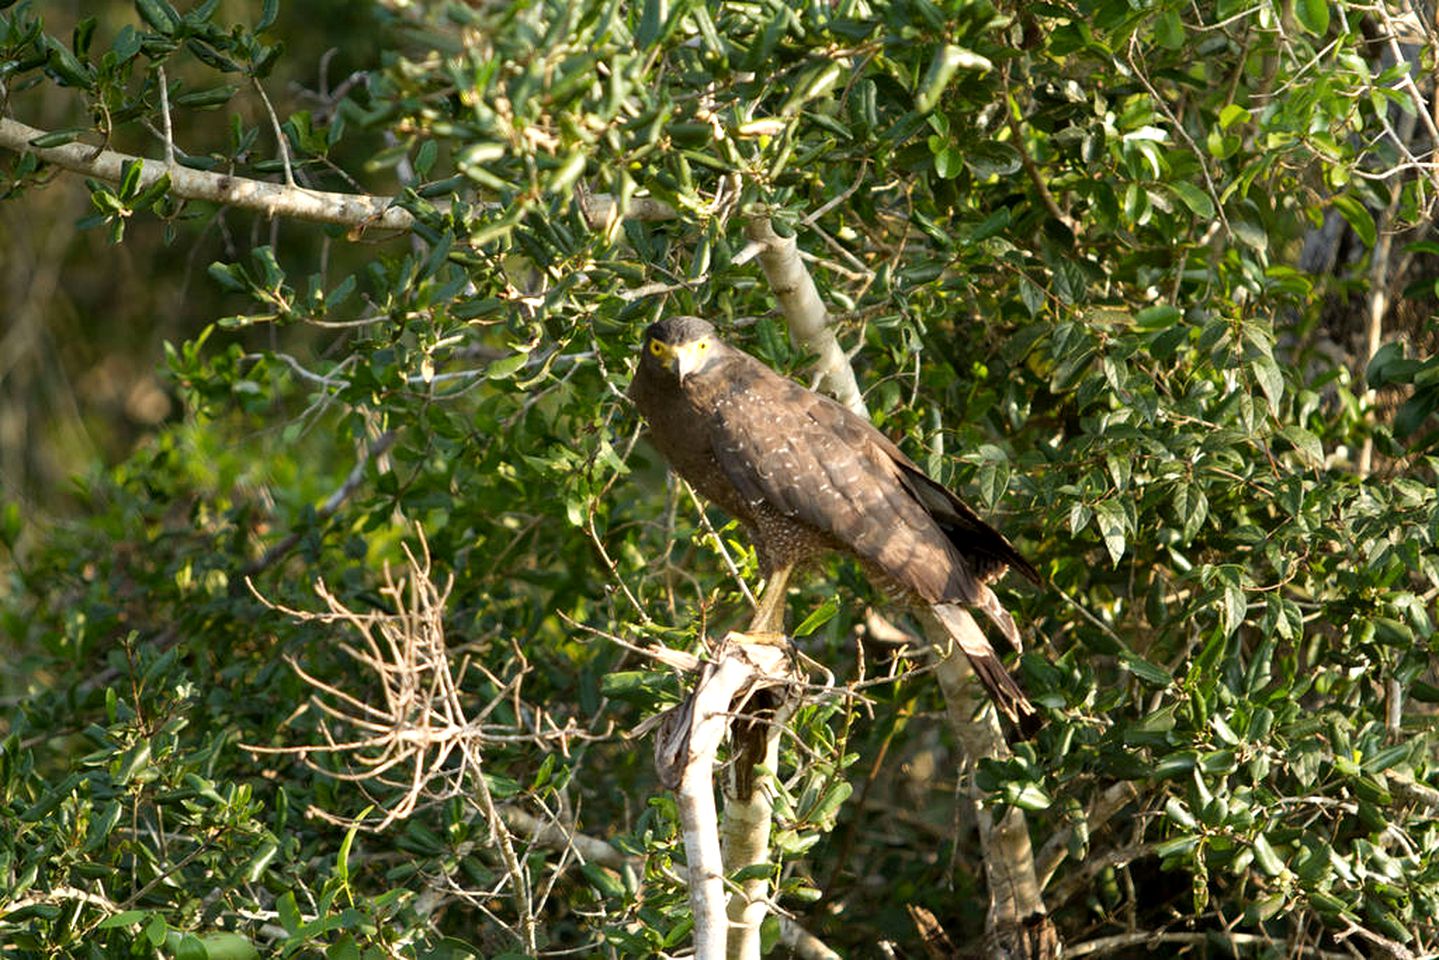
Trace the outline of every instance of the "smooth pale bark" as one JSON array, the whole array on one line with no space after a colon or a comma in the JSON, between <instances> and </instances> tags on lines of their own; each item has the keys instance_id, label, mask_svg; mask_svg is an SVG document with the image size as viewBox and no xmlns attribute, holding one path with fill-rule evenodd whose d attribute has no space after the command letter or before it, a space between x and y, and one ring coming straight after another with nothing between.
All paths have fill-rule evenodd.
<instances>
[{"instance_id":1,"label":"smooth pale bark","mask_svg":"<svg viewBox=\"0 0 1439 960\"><path fill-rule=\"evenodd\" d=\"M396 197L320 191L285 183L276 183L209 171L203 171L76 142L50 147L35 147L31 142L51 133L8 118L0 118L0 147L19 153L28 152L57 167L112 183L120 182L124 165L137 160L143 164L139 183L142 189L169 174L171 195L183 199L205 201L259 212L271 218L279 217L344 226L353 229L410 230L416 221L410 212L396 205ZM625 204L624 219L672 220L677 213L665 203L638 196ZM584 212L592 224L606 222L619 214L615 198L602 194L583 199Z\"/></svg>"},{"instance_id":2,"label":"smooth pale bark","mask_svg":"<svg viewBox=\"0 0 1439 960\"><path fill-rule=\"evenodd\" d=\"M816 370L819 375L820 388L861 416L869 416L848 358L836 339L829 316L813 280L800 257L795 237L779 236L768 217L759 216L748 220L745 233L751 241L760 245L759 261L784 316L793 341L818 356Z\"/></svg>"},{"instance_id":3,"label":"smooth pale bark","mask_svg":"<svg viewBox=\"0 0 1439 960\"><path fill-rule=\"evenodd\" d=\"M754 690L785 685L791 676L788 649L768 642L751 642L742 634L730 634L720 645L714 662L705 664L693 694L667 716L656 737L657 765L662 782L675 785L688 866L691 905L694 913L694 947L697 960L726 960L730 938L724 884L726 865L722 848L714 792L715 761L719 745L728 730L734 703L745 700ZM734 856L766 857L769 833L768 816L745 823L742 818L727 836ZM760 896L758 917L761 921L766 900ZM763 789L754 789L751 798L767 795ZM758 924L755 920L755 954L757 958ZM735 938L738 944L748 939L743 935Z\"/></svg>"}]
</instances>

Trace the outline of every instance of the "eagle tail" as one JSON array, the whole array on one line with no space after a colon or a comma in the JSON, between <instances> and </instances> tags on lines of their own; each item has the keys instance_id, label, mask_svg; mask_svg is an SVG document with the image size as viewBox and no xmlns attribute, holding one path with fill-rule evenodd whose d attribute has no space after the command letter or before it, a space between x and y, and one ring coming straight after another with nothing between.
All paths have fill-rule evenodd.
<instances>
[{"instance_id":1,"label":"eagle tail","mask_svg":"<svg viewBox=\"0 0 1439 960\"><path fill-rule=\"evenodd\" d=\"M979 630L974 620L960 604L938 603L932 606L933 612L971 664L977 677L998 710L1029 736L1037 726L1039 715L1021 687L1005 668L994 649ZM975 604L997 624L1017 647L1018 643L1018 630L1012 618L999 604L992 591L982 587L986 596Z\"/></svg>"}]
</instances>

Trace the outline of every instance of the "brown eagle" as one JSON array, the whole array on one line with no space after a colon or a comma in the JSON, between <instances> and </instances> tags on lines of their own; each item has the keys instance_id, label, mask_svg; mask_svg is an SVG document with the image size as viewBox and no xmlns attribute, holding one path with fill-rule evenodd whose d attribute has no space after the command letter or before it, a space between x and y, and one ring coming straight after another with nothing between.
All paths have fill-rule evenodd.
<instances>
[{"instance_id":1,"label":"brown eagle","mask_svg":"<svg viewBox=\"0 0 1439 960\"><path fill-rule=\"evenodd\" d=\"M694 317L671 317L647 328L642 356L628 393L650 426L650 441L678 474L744 526L754 542L766 584L751 629L783 633L787 582L791 572L833 550L857 558L875 585L900 602L930 609L950 632L998 708L1017 724L1035 710L988 642L964 624L961 607L979 608L1019 649L1019 630L988 584L1012 567L1038 584L1038 572L1013 546L953 493L930 478L874 426L845 407L778 374L748 354L721 341L710 323Z\"/></svg>"}]
</instances>

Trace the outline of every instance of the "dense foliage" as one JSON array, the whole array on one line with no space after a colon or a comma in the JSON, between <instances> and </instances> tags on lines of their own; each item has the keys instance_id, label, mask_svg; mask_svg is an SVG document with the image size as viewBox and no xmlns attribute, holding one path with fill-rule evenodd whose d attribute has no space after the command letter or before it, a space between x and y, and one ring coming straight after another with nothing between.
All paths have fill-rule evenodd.
<instances>
[{"instance_id":1,"label":"dense foliage","mask_svg":"<svg viewBox=\"0 0 1439 960\"><path fill-rule=\"evenodd\" d=\"M1433 239L1433 22L1416 9L1343 3L869 2L304 3L136 0L135 4L15 4L0 14L0 70L8 114L50 132L39 148L78 140L159 159L171 129L179 166L340 192L394 194L416 219L410 234L267 220L139 184L93 180L79 271L82 324L128 364L160 365L177 408L112 465L74 463L67 495L8 474L0 514L0 642L11 665L0 680L0 940L5 955L520 956L529 912L540 949L611 958L676 952L689 931L673 801L656 783L647 742L625 734L679 696L677 677L632 650L652 641L692 651L741 619L754 555L664 475L623 395L640 329L657 315L695 312L777 368L805 376L744 233L758 215L798 238L879 426L1012 536L1050 582L1001 587L1030 639L1017 671L1049 721L1034 739L974 770L984 801L1027 811L1051 913L1065 942L1122 957L1166 941L1195 955L1293 957L1310 948L1405 957L1439 950L1439 805L1431 730L1433 602L1439 591L1439 504L1434 483ZM935 686L866 609L876 598L853 568L840 562L810 578L790 605L800 647L836 676L790 724L775 840L780 907L848 956L923 955L910 906L933 913L956 943L976 942L984 922L983 872L962 790L970 769L944 731ZM435 717L384 669L390 642L438 637L422 675L450 690L466 746L441 754L393 737ZM0 195L26 205L62 186L34 154L5 153ZM117 289L152 274L170 306L163 356ZM608 841L611 854L528 840L527 815ZM1366 322L1391 340L1368 362Z\"/></svg>"}]
</instances>

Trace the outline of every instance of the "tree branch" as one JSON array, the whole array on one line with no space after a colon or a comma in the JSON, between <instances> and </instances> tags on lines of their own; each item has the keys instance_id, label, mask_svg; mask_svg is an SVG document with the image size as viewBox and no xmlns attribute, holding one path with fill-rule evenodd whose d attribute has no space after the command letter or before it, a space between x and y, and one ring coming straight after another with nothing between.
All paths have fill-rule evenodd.
<instances>
[{"instance_id":1,"label":"tree branch","mask_svg":"<svg viewBox=\"0 0 1439 960\"><path fill-rule=\"evenodd\" d=\"M747 796L742 796L738 784L740 773L737 764L751 762L748 756L738 755L725 785L725 815L721 836L726 872L732 874L747 867L768 863L773 820L773 776L778 767L780 738L785 726L800 704L799 698L789 697L776 707L773 716L764 722L764 751L761 763L766 772L755 771ZM755 877L743 881L738 891L731 896L728 907L731 929L727 952L728 960L758 960L761 956L761 925L770 908L770 880L766 877Z\"/></svg>"},{"instance_id":2,"label":"tree branch","mask_svg":"<svg viewBox=\"0 0 1439 960\"><path fill-rule=\"evenodd\" d=\"M724 890L725 861L721 847L714 791L714 769L718 746L728 730L733 704L758 689L787 684L790 671L788 650L781 646L753 641L741 634L730 634L722 641L714 662L705 663L691 697L665 715L655 740L656 765L662 784L675 789L689 872L690 899L694 917L694 949L697 960L722 960L727 956L728 926Z\"/></svg>"},{"instance_id":3,"label":"tree branch","mask_svg":"<svg viewBox=\"0 0 1439 960\"><path fill-rule=\"evenodd\" d=\"M141 190L169 173L172 195L184 199L211 202L279 217L337 225L354 229L411 230L415 223L412 213L396 205L396 197L330 192L178 166L168 167L162 162L76 142L54 147L37 147L31 142L50 133L9 118L0 117L0 147L19 153L32 153L45 162L66 170L110 182L119 182L125 163L139 160L143 165L140 181ZM623 218L654 221L674 219L678 213L668 205L651 198L634 197L624 205ZM585 200L585 214L593 225L621 215L616 200L609 195L596 195ZM167 142L167 152L174 148Z\"/></svg>"},{"instance_id":4,"label":"tree branch","mask_svg":"<svg viewBox=\"0 0 1439 960\"><path fill-rule=\"evenodd\" d=\"M751 241L760 245L759 261L787 322L792 339L800 346L818 355L816 367L822 388L855 412L867 418L868 412L847 357L835 337L829 316L812 278L804 266L794 236L783 237L776 233L769 218L762 215L751 218L746 225L746 234Z\"/></svg>"},{"instance_id":5,"label":"tree branch","mask_svg":"<svg viewBox=\"0 0 1439 960\"><path fill-rule=\"evenodd\" d=\"M137 160L143 164L140 185L143 189L168 173L171 178L171 192L179 198L212 202L261 212L270 217L280 216L357 228L372 227L393 230L409 230L414 222L413 216L386 197L319 191L176 166L168 171L164 163L77 142L54 147L35 147L32 142L48 133L8 118L0 118L0 146L19 153L31 152L44 161L67 170L112 182L119 182L124 164Z\"/></svg>"},{"instance_id":6,"label":"tree branch","mask_svg":"<svg viewBox=\"0 0 1439 960\"><path fill-rule=\"evenodd\" d=\"M997 960L1051 960L1059 955L1060 945L1057 933L1045 910L1026 819L1020 808L1011 806L1000 815L976 801L976 818L990 896L986 927L986 953ZM936 675L940 683L951 728L970 758L1005 758L1010 752L993 709L981 710L969 663L946 627L927 609L919 613L936 660ZM969 630L980 632L972 617L963 612Z\"/></svg>"}]
</instances>

